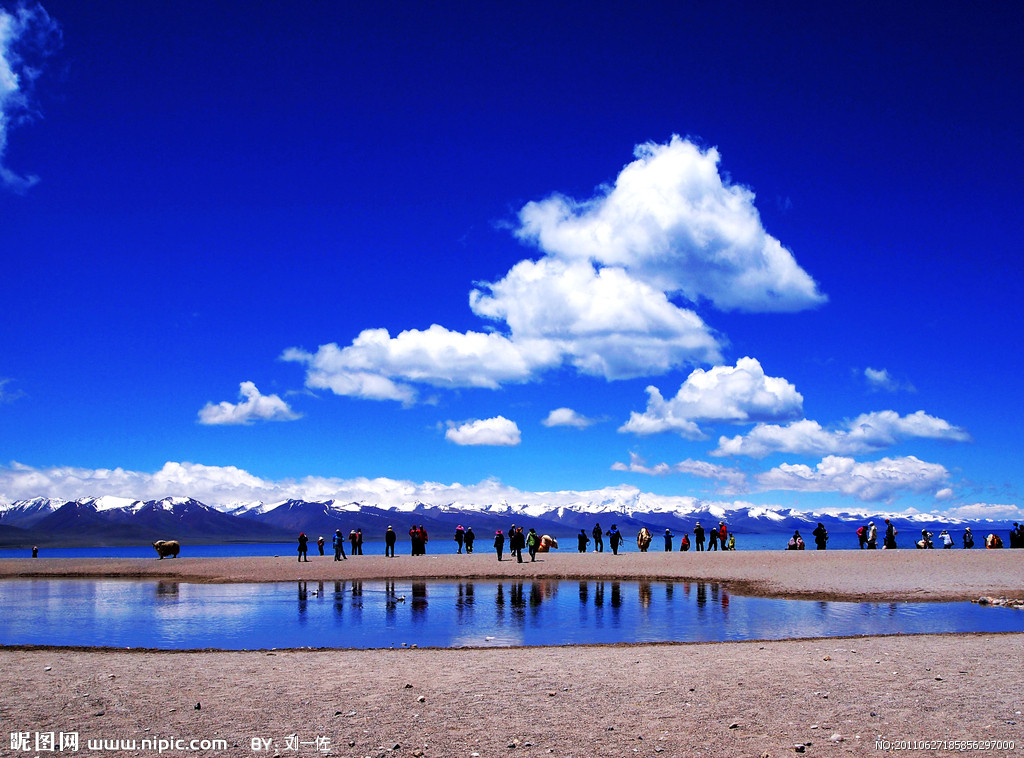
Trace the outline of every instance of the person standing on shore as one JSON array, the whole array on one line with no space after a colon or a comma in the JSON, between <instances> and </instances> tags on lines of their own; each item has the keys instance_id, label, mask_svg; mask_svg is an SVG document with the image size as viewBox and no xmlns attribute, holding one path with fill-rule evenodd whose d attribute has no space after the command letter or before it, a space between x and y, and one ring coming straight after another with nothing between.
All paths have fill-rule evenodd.
<instances>
[{"instance_id":1,"label":"person standing on shore","mask_svg":"<svg viewBox=\"0 0 1024 758\"><path fill-rule=\"evenodd\" d=\"M417 556L421 554L421 540L418 526L414 524L410 529L408 533L410 537L411 547L411 556Z\"/></svg>"},{"instance_id":2,"label":"person standing on shore","mask_svg":"<svg viewBox=\"0 0 1024 758\"><path fill-rule=\"evenodd\" d=\"M356 542L356 546L358 553L361 557L363 554L363 536L361 528L357 528L356 533L357 538Z\"/></svg>"},{"instance_id":3,"label":"person standing on shore","mask_svg":"<svg viewBox=\"0 0 1024 758\"><path fill-rule=\"evenodd\" d=\"M826 545L828 538L827 531L822 522L818 522L817 527L812 532L813 537L814 535L817 550L826 550Z\"/></svg>"},{"instance_id":4,"label":"person standing on shore","mask_svg":"<svg viewBox=\"0 0 1024 758\"><path fill-rule=\"evenodd\" d=\"M895 538L898 533L894 526L889 519L885 519L886 528L884 538L883 549L897 549L897 544Z\"/></svg>"},{"instance_id":5,"label":"person standing on shore","mask_svg":"<svg viewBox=\"0 0 1024 758\"><path fill-rule=\"evenodd\" d=\"M456 527L454 539L457 545L457 554L461 554L462 552L464 542L465 534L463 526L461 524Z\"/></svg>"},{"instance_id":6,"label":"person standing on shore","mask_svg":"<svg viewBox=\"0 0 1024 758\"><path fill-rule=\"evenodd\" d=\"M496 531L493 544L497 554L497 558L499 562L502 560L505 542L505 537L502 531L500 529Z\"/></svg>"},{"instance_id":7,"label":"person standing on shore","mask_svg":"<svg viewBox=\"0 0 1024 758\"><path fill-rule=\"evenodd\" d=\"M684 532L681 539L680 544L680 551L684 552L689 551L691 545L688 533Z\"/></svg>"},{"instance_id":8,"label":"person standing on shore","mask_svg":"<svg viewBox=\"0 0 1024 758\"><path fill-rule=\"evenodd\" d=\"M324 549L325 544L325 540L323 536L319 536L317 540L317 544L320 556L322 556L325 554Z\"/></svg>"},{"instance_id":9,"label":"person standing on shore","mask_svg":"<svg viewBox=\"0 0 1024 758\"><path fill-rule=\"evenodd\" d=\"M348 560L344 550L344 538L340 529L337 529L332 539L332 546L334 550L334 560L339 561L343 559Z\"/></svg>"},{"instance_id":10,"label":"person standing on shore","mask_svg":"<svg viewBox=\"0 0 1024 758\"><path fill-rule=\"evenodd\" d=\"M612 524L611 528L606 534L609 538L609 543L614 555L617 555L617 551L622 540L621 534L618 530L616 524Z\"/></svg>"},{"instance_id":11,"label":"person standing on shore","mask_svg":"<svg viewBox=\"0 0 1024 758\"><path fill-rule=\"evenodd\" d=\"M877 549L877 529L873 521L869 521L868 527L867 540L866 539L867 548L872 550Z\"/></svg>"},{"instance_id":12,"label":"person standing on shore","mask_svg":"<svg viewBox=\"0 0 1024 758\"><path fill-rule=\"evenodd\" d=\"M397 541L397 534L391 525L389 525L385 533L385 557L395 557L395 545Z\"/></svg>"},{"instance_id":13,"label":"person standing on shore","mask_svg":"<svg viewBox=\"0 0 1024 758\"><path fill-rule=\"evenodd\" d=\"M590 540L587 536L585 531L582 527L577 535L578 543L578 553L585 553Z\"/></svg>"},{"instance_id":14,"label":"person standing on shore","mask_svg":"<svg viewBox=\"0 0 1024 758\"><path fill-rule=\"evenodd\" d=\"M664 537L664 552L671 552L673 548L672 545L673 534L669 528L666 527Z\"/></svg>"},{"instance_id":15,"label":"person standing on shore","mask_svg":"<svg viewBox=\"0 0 1024 758\"><path fill-rule=\"evenodd\" d=\"M950 549L953 547L953 543L952 539L947 530L942 530L940 534L940 539L942 543L944 549Z\"/></svg>"},{"instance_id":16,"label":"person standing on shore","mask_svg":"<svg viewBox=\"0 0 1024 758\"><path fill-rule=\"evenodd\" d=\"M698 520L695 525L694 530L695 546L695 550L699 552L704 550L705 531Z\"/></svg>"},{"instance_id":17,"label":"person standing on shore","mask_svg":"<svg viewBox=\"0 0 1024 758\"><path fill-rule=\"evenodd\" d=\"M516 556L517 562L522 563L522 552L526 545L526 540L523 531L523 527L520 526L515 528L513 535L510 538L510 544L511 550Z\"/></svg>"},{"instance_id":18,"label":"person standing on shore","mask_svg":"<svg viewBox=\"0 0 1024 758\"><path fill-rule=\"evenodd\" d=\"M719 533L716 528L713 527L708 530L708 551L718 551L718 541Z\"/></svg>"},{"instance_id":19,"label":"person standing on shore","mask_svg":"<svg viewBox=\"0 0 1024 758\"><path fill-rule=\"evenodd\" d=\"M592 535L594 539L594 552L603 552L603 543L602 530L598 521L595 525L592 531Z\"/></svg>"},{"instance_id":20,"label":"person standing on shore","mask_svg":"<svg viewBox=\"0 0 1024 758\"><path fill-rule=\"evenodd\" d=\"M304 533L300 533L298 540L298 562L308 562L307 552L308 548L308 538Z\"/></svg>"},{"instance_id":21,"label":"person standing on shore","mask_svg":"<svg viewBox=\"0 0 1024 758\"><path fill-rule=\"evenodd\" d=\"M473 532L472 527L467 527L464 538L465 542L465 546L467 554L473 553L473 546L475 539L475 535Z\"/></svg>"},{"instance_id":22,"label":"person standing on shore","mask_svg":"<svg viewBox=\"0 0 1024 758\"><path fill-rule=\"evenodd\" d=\"M531 562L535 562L535 556L540 543L540 536L536 533L534 528L530 528L529 533L526 538L526 542L531 560Z\"/></svg>"},{"instance_id":23,"label":"person standing on shore","mask_svg":"<svg viewBox=\"0 0 1024 758\"><path fill-rule=\"evenodd\" d=\"M856 534L858 538L859 549L865 549L867 541L867 526L862 525L856 530Z\"/></svg>"},{"instance_id":24,"label":"person standing on shore","mask_svg":"<svg viewBox=\"0 0 1024 758\"><path fill-rule=\"evenodd\" d=\"M720 545L722 550L727 550L728 529L724 521L720 521L718 526L719 540Z\"/></svg>"},{"instance_id":25,"label":"person standing on shore","mask_svg":"<svg viewBox=\"0 0 1024 758\"><path fill-rule=\"evenodd\" d=\"M353 529L351 529L348 537L350 544L350 554L354 556L358 555L357 549L357 545L358 537L356 531Z\"/></svg>"},{"instance_id":26,"label":"person standing on shore","mask_svg":"<svg viewBox=\"0 0 1024 758\"><path fill-rule=\"evenodd\" d=\"M973 548L974 544L974 540L972 532L970 527L966 527L962 538L963 544L963 549L969 549Z\"/></svg>"},{"instance_id":27,"label":"person standing on shore","mask_svg":"<svg viewBox=\"0 0 1024 758\"><path fill-rule=\"evenodd\" d=\"M426 555L426 544L429 540L427 531L422 523L418 528L419 535L420 539L420 555Z\"/></svg>"}]
</instances>

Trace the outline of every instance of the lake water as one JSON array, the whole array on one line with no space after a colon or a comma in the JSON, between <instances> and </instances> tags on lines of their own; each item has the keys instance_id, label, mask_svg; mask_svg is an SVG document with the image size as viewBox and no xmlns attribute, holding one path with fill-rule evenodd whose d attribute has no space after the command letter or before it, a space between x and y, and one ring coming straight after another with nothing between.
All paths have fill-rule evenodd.
<instances>
[{"instance_id":1,"label":"lake water","mask_svg":"<svg viewBox=\"0 0 1024 758\"><path fill-rule=\"evenodd\" d=\"M0 644L80 645L121 647L255 649L294 647L358 648L547 645L629 642L742 640L899 633L1024 631L1024 611L962 603L857 603L767 599L733 595L715 583L609 581L344 581L211 585L167 581L41 580L0 581Z\"/></svg>"},{"instance_id":2,"label":"lake water","mask_svg":"<svg viewBox=\"0 0 1024 758\"><path fill-rule=\"evenodd\" d=\"M267 556L295 555L297 542L281 543L244 543L205 545L184 544L181 555L194 557ZM133 546L105 547L47 548L40 549L40 557L55 558L138 557L151 558L156 555L150 544ZM736 535L738 550L784 550L791 533L752 534L740 533ZM829 549L860 549L855 532L851 529L847 532L830 532ZM428 543L428 553L448 554L456 552L456 546L450 535L443 537L435 535ZM364 543L364 555L384 555L383 540L369 540ZM31 556L31 549L0 549L0 558L27 558ZM557 536L561 550L576 552L576 535ZM920 534L901 533L897 538L899 548L914 548L913 539L920 539ZM476 552L489 552L493 534L477 537ZM634 535L626 540L619 552L637 552ZM661 535L655 535L651 548L652 552L662 551L664 543ZM956 550L962 547L962 531L950 531ZM409 554L409 540L399 540L396 553ZM974 549L984 549L983 536L979 530ZM803 533L809 549L814 550L814 543L807 529ZM310 555L317 554L314 535L309 546ZM333 556L328 533L325 553ZM673 541L674 550L678 551L680 534ZM346 554L350 547L346 541ZM1004 542L1007 534L1003 531Z\"/></svg>"}]
</instances>

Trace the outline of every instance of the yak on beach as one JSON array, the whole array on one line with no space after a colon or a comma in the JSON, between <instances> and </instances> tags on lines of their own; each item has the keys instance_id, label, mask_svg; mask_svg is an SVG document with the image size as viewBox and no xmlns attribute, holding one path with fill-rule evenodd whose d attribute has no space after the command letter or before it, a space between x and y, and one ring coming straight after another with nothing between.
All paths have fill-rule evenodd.
<instances>
[{"instance_id":1,"label":"yak on beach","mask_svg":"<svg viewBox=\"0 0 1024 758\"><path fill-rule=\"evenodd\" d=\"M168 541L160 540L153 543L153 547L157 552L161 560L166 557L177 557L180 550L180 544L176 541Z\"/></svg>"},{"instance_id":2,"label":"yak on beach","mask_svg":"<svg viewBox=\"0 0 1024 758\"><path fill-rule=\"evenodd\" d=\"M541 537L540 543L537 549L538 552L548 552L552 549L558 549L558 545L557 540L549 535L546 534Z\"/></svg>"}]
</instances>

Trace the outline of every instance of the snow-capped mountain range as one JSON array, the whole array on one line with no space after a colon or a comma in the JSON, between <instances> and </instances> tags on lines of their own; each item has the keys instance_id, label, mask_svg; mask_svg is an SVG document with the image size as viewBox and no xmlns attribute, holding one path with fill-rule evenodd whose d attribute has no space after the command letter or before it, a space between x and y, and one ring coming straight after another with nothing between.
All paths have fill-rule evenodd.
<instances>
[{"instance_id":1,"label":"snow-capped mountain range","mask_svg":"<svg viewBox=\"0 0 1024 758\"><path fill-rule=\"evenodd\" d=\"M750 505L732 508L695 501L676 502L664 500L648 503L639 495L551 506L501 503L484 505L464 503L429 504L416 501L388 507L360 502L287 500L274 503L243 503L217 508L183 496L144 501L112 496L91 497L68 501L41 497L0 505L0 545L8 547L38 545L117 545L146 543L159 539L176 539L195 543L258 542L291 541L298 531L324 535L359 528L371 539L378 538L390 524L402 536L412 524L422 524L430 531L446 532L461 524L472 527L481 535L517 522L557 536L568 536L583 528L589 530L597 522L630 530L645 526L653 530L691 531L697 520L707 525L724 520L734 532L757 534L783 533L824 523L829 530L851 530L871 519L879 523L889 514L866 512L807 512ZM978 522L926 514L889 516L898 528L937 529L982 524L998 529L1004 522Z\"/></svg>"}]
</instances>

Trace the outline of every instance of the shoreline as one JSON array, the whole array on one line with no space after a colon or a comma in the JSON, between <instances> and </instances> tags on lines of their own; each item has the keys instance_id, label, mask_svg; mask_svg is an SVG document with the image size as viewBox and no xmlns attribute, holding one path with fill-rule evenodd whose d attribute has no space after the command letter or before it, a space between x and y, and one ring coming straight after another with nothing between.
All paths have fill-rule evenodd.
<instances>
[{"instance_id":1,"label":"shoreline","mask_svg":"<svg viewBox=\"0 0 1024 758\"><path fill-rule=\"evenodd\" d=\"M779 598L860 602L977 600L981 595L1024 599L1024 551L933 551L901 550L893 551L765 551L702 553L580 553L558 552L539 554L536 562L497 561L493 553L385 557L360 555L336 563L331 556L313 556L307 564L286 556L272 557L130 558L36 558L0 559L0 579L62 578L165 580L193 583L255 583L305 581L418 579L439 581L512 579L662 581L719 583L735 594Z\"/></svg>"}]
</instances>

